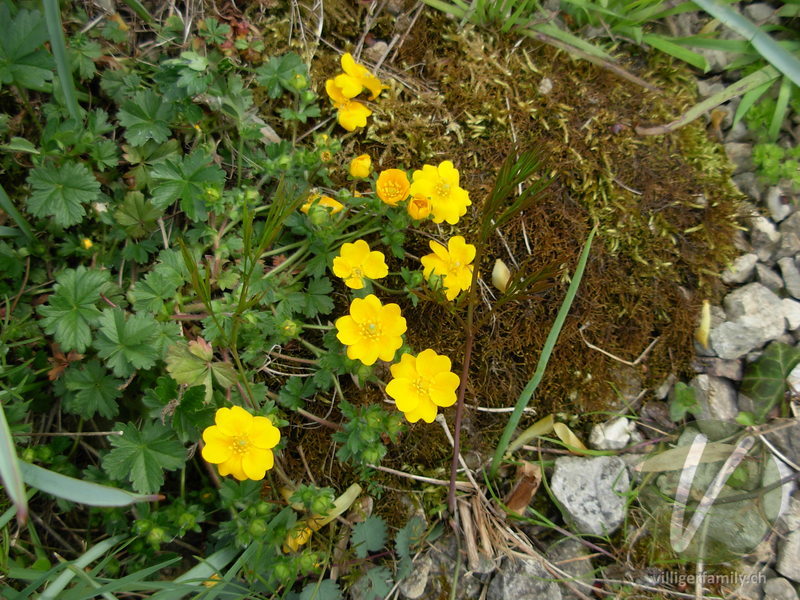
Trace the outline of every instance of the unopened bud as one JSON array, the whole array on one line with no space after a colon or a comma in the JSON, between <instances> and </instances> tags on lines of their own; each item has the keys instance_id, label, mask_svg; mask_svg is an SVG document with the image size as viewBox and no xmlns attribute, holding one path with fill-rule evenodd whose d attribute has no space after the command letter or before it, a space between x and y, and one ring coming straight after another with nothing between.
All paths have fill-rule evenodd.
<instances>
[{"instance_id":1,"label":"unopened bud","mask_svg":"<svg viewBox=\"0 0 800 600\"><path fill-rule=\"evenodd\" d=\"M511 272L505 263L501 259L497 259L493 268L492 275L492 284L501 292L505 292L507 288L511 276Z\"/></svg>"}]
</instances>

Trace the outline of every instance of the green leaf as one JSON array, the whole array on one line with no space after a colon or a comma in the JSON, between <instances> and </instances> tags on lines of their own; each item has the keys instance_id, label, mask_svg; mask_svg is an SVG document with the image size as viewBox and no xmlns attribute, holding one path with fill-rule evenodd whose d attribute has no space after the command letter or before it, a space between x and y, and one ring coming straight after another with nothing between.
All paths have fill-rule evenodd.
<instances>
[{"instance_id":1,"label":"green leaf","mask_svg":"<svg viewBox=\"0 0 800 600\"><path fill-rule=\"evenodd\" d=\"M206 401L210 401L213 392L212 383L212 374L219 384L226 388L232 387L237 382L237 376L233 366L229 363L213 360L213 349L204 339L198 338L197 340L173 345L168 348L166 358L167 370L176 382L192 386L204 385L206 389Z\"/></svg>"},{"instance_id":2,"label":"green leaf","mask_svg":"<svg viewBox=\"0 0 800 600\"><path fill-rule=\"evenodd\" d=\"M125 490L77 479L21 461L20 468L25 481L32 487L61 498L74 502L91 506L110 507L122 507L141 502L155 501L163 497L156 495L144 495L134 494Z\"/></svg>"},{"instance_id":3,"label":"green leaf","mask_svg":"<svg viewBox=\"0 0 800 600\"><path fill-rule=\"evenodd\" d=\"M299 88L293 87L297 76L307 79L308 75L307 68L299 55L291 52L279 57L273 57L265 64L259 67L256 72L258 84L267 88L267 92L271 99L277 98L285 91L295 91Z\"/></svg>"},{"instance_id":4,"label":"green leaf","mask_svg":"<svg viewBox=\"0 0 800 600\"><path fill-rule=\"evenodd\" d=\"M165 209L175 201L180 200L181 207L191 220L198 221L205 219L207 215L205 204L205 193L207 188L218 189L222 187L225 179L225 174L223 170L213 164L212 158L202 150L197 150L182 158L172 157L167 159L153 167L152 174L154 181L152 188L153 193L152 202L159 209Z\"/></svg>"},{"instance_id":5,"label":"green leaf","mask_svg":"<svg viewBox=\"0 0 800 600\"><path fill-rule=\"evenodd\" d=\"M386 542L387 527L383 519L377 516L369 516L365 521L356 524L353 528L353 532L351 538L351 545L354 549L355 553L358 558L366 558L369 552L376 552L382 549Z\"/></svg>"},{"instance_id":6,"label":"green leaf","mask_svg":"<svg viewBox=\"0 0 800 600\"><path fill-rule=\"evenodd\" d=\"M100 328L94 345L98 350L98 355L105 360L107 365L112 368L114 374L120 377L128 377L137 369L150 369L160 357L155 345L156 339L159 333L159 325L151 315L139 313L126 318L126 313L118 308L104 310L99 320Z\"/></svg>"},{"instance_id":7,"label":"green leaf","mask_svg":"<svg viewBox=\"0 0 800 600\"><path fill-rule=\"evenodd\" d=\"M6 417L2 404L0 404L0 480L16 510L18 521L22 524L27 520L28 512L28 504L19 462L17 458L16 447Z\"/></svg>"},{"instance_id":8,"label":"green leaf","mask_svg":"<svg viewBox=\"0 0 800 600\"><path fill-rule=\"evenodd\" d=\"M413 566L412 555L412 548L421 542L424 536L426 528L424 520L417 516L413 516L409 520L398 532L395 538L395 544L398 556L401 558L397 568L397 575L398 579L404 578L410 573Z\"/></svg>"},{"instance_id":9,"label":"green leaf","mask_svg":"<svg viewBox=\"0 0 800 600\"><path fill-rule=\"evenodd\" d=\"M19 10L12 19L10 5L5 2L0 5L0 84L15 84L23 87L40 91L49 91L50 87L48 82L52 81L54 64L52 58L42 47L48 36L45 22L41 13L37 11Z\"/></svg>"},{"instance_id":10,"label":"green leaf","mask_svg":"<svg viewBox=\"0 0 800 600\"><path fill-rule=\"evenodd\" d=\"M674 387L672 395L669 404L669 415L671 420L676 423L680 421L689 413L695 414L700 409L695 396L695 389L682 382L677 382Z\"/></svg>"},{"instance_id":11,"label":"green leaf","mask_svg":"<svg viewBox=\"0 0 800 600\"><path fill-rule=\"evenodd\" d=\"M117 399L123 395L119 388L124 382L110 376L98 361L92 360L80 368L73 365L65 372L65 385L68 391L74 392L63 400L63 406L66 411L80 416L85 419L90 419L97 413L108 419L115 417L118 413Z\"/></svg>"},{"instance_id":12,"label":"green leaf","mask_svg":"<svg viewBox=\"0 0 800 600\"><path fill-rule=\"evenodd\" d=\"M323 277L309 281L304 297L305 303L303 310L303 314L307 317L312 318L319 314L324 315L329 314L333 309L334 305L333 300L330 295L333 289L330 280L326 277Z\"/></svg>"},{"instance_id":13,"label":"green leaf","mask_svg":"<svg viewBox=\"0 0 800 600\"><path fill-rule=\"evenodd\" d=\"M116 423L114 428L123 431L123 435L111 437L110 442L115 447L102 458L102 466L111 478L122 481L130 480L135 490L144 493L156 492L164 482L163 470L176 470L185 464L185 449L170 429L157 422L147 422L141 431L131 424Z\"/></svg>"},{"instance_id":14,"label":"green leaf","mask_svg":"<svg viewBox=\"0 0 800 600\"><path fill-rule=\"evenodd\" d=\"M133 306L136 311L155 313L161 312L164 307L164 302L174 297L177 289L173 281L161 271L157 269L148 274L137 282L131 293Z\"/></svg>"},{"instance_id":15,"label":"green leaf","mask_svg":"<svg viewBox=\"0 0 800 600\"><path fill-rule=\"evenodd\" d=\"M158 143L165 142L171 134L170 123L174 115L173 105L162 101L158 94L151 90L144 90L136 93L132 99L124 102L117 116L122 126L126 128L125 137L132 146L141 146L149 140L153 140Z\"/></svg>"},{"instance_id":16,"label":"green leaf","mask_svg":"<svg viewBox=\"0 0 800 600\"><path fill-rule=\"evenodd\" d=\"M44 330L54 337L64 351L84 352L91 342L91 326L97 323L102 313L95 306L100 299L102 289L109 281L108 273L95 270L89 270L81 266L76 269L68 269L57 275L53 293L49 298L47 304L39 307L38 311L43 317Z\"/></svg>"},{"instance_id":17,"label":"green leaf","mask_svg":"<svg viewBox=\"0 0 800 600\"><path fill-rule=\"evenodd\" d=\"M392 578L391 573L386 567L376 566L366 571L365 575L358 580L355 587L360 593L358 596L364 600L384 600L392 589Z\"/></svg>"},{"instance_id":18,"label":"green leaf","mask_svg":"<svg viewBox=\"0 0 800 600\"><path fill-rule=\"evenodd\" d=\"M299 596L299 600L342 600L342 596L338 586L335 582L329 579L325 579L317 582L313 582L306 584Z\"/></svg>"},{"instance_id":19,"label":"green leaf","mask_svg":"<svg viewBox=\"0 0 800 600\"><path fill-rule=\"evenodd\" d=\"M28 183L32 186L33 192L27 201L28 209L34 216L42 218L52 217L58 226L67 227L80 223L85 213L83 205L98 200L101 185L84 165L71 161L66 161L59 166L51 164L33 169L27 179Z\"/></svg>"},{"instance_id":20,"label":"green leaf","mask_svg":"<svg viewBox=\"0 0 800 600\"><path fill-rule=\"evenodd\" d=\"M764 423L768 414L776 404L783 399L786 389L786 378L789 374L800 361L800 348L796 348L780 342L772 342L759 358L748 366L745 372L740 389L741 393L753 400L753 416L757 424Z\"/></svg>"}]
</instances>

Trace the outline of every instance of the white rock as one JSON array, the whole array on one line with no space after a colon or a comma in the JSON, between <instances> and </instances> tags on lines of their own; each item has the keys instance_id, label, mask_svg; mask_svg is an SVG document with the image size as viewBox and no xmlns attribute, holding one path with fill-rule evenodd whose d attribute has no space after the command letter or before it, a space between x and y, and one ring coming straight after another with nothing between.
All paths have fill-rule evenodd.
<instances>
[{"instance_id":1,"label":"white rock","mask_svg":"<svg viewBox=\"0 0 800 600\"><path fill-rule=\"evenodd\" d=\"M754 216L750 222L750 239L754 250L762 262L767 262L772 256L780 242L781 235L777 230L774 224L768 219L762 216Z\"/></svg>"},{"instance_id":2,"label":"white rock","mask_svg":"<svg viewBox=\"0 0 800 600\"><path fill-rule=\"evenodd\" d=\"M779 545L778 556L776 570L782 575L796 582L800 582L800 530L795 530L788 535Z\"/></svg>"},{"instance_id":3,"label":"white rock","mask_svg":"<svg viewBox=\"0 0 800 600\"><path fill-rule=\"evenodd\" d=\"M695 397L702 410L702 418L706 419L728 421L734 420L738 413L738 408L736 398L736 391L731 383L723 378L703 374L697 376L690 382L690 386L695 390Z\"/></svg>"},{"instance_id":4,"label":"white rock","mask_svg":"<svg viewBox=\"0 0 800 600\"><path fill-rule=\"evenodd\" d=\"M752 171L754 167L752 156L753 145L748 143L733 142L724 144L725 151L730 161L734 164L735 168L734 174L737 174Z\"/></svg>"},{"instance_id":5,"label":"white rock","mask_svg":"<svg viewBox=\"0 0 800 600\"><path fill-rule=\"evenodd\" d=\"M800 326L800 302L787 298L781 300L784 313L784 317L786 321L786 329L790 331L797 330Z\"/></svg>"},{"instance_id":6,"label":"white rock","mask_svg":"<svg viewBox=\"0 0 800 600\"><path fill-rule=\"evenodd\" d=\"M765 201L770 213L772 219L775 223L779 223L791 214L792 210L791 204L787 201L787 197L781 187L777 186L772 186L767 192Z\"/></svg>"},{"instance_id":7,"label":"white rock","mask_svg":"<svg viewBox=\"0 0 800 600\"><path fill-rule=\"evenodd\" d=\"M774 292L777 292L783 288L784 284L783 279L774 271L762 263L758 263L756 266L756 277L757 281Z\"/></svg>"},{"instance_id":8,"label":"white rock","mask_svg":"<svg viewBox=\"0 0 800 600\"><path fill-rule=\"evenodd\" d=\"M553 82L550 78L544 77L540 82L538 88L538 92L543 95L547 95L552 91L553 87Z\"/></svg>"},{"instance_id":9,"label":"white rock","mask_svg":"<svg viewBox=\"0 0 800 600\"><path fill-rule=\"evenodd\" d=\"M712 347L720 358L729 359L736 359L762 347L767 342L777 339L784 333L786 325L783 306L778 296L762 284L753 282L735 290L723 299L727 321L718 326L712 328L710 336Z\"/></svg>"},{"instance_id":10,"label":"white rock","mask_svg":"<svg viewBox=\"0 0 800 600\"><path fill-rule=\"evenodd\" d=\"M783 257L778 260L778 265L781 270L783 278L784 286L789 293L795 298L800 298L800 273L792 257Z\"/></svg>"},{"instance_id":11,"label":"white rock","mask_svg":"<svg viewBox=\"0 0 800 600\"><path fill-rule=\"evenodd\" d=\"M589 442L593 448L603 450L614 450L623 448L628 444L631 438L631 431L635 428L635 424L631 423L626 417L618 417L607 422L594 425L590 433Z\"/></svg>"},{"instance_id":12,"label":"white rock","mask_svg":"<svg viewBox=\"0 0 800 600\"><path fill-rule=\"evenodd\" d=\"M723 282L727 284L740 284L746 282L752 277L758 258L757 254L749 253L740 256L735 259L732 265L723 272L721 276Z\"/></svg>"}]
</instances>

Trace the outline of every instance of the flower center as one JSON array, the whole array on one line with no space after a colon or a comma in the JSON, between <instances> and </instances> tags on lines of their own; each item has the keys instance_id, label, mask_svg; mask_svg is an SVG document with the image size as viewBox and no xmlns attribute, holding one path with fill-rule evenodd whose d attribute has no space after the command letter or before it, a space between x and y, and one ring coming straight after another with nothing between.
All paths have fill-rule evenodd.
<instances>
[{"instance_id":1,"label":"flower center","mask_svg":"<svg viewBox=\"0 0 800 600\"><path fill-rule=\"evenodd\" d=\"M428 383L423 377L419 377L413 382L413 387L417 394L421 397L428 397Z\"/></svg>"},{"instance_id":2,"label":"flower center","mask_svg":"<svg viewBox=\"0 0 800 600\"><path fill-rule=\"evenodd\" d=\"M439 197L449 197L451 187L450 184L443 182L439 182L436 187L436 192Z\"/></svg>"},{"instance_id":3,"label":"flower center","mask_svg":"<svg viewBox=\"0 0 800 600\"><path fill-rule=\"evenodd\" d=\"M231 448L234 454L244 454L248 451L250 444L249 439L245 436L238 436L240 437L235 437L231 443Z\"/></svg>"},{"instance_id":4,"label":"flower center","mask_svg":"<svg viewBox=\"0 0 800 600\"><path fill-rule=\"evenodd\" d=\"M373 341L377 340L381 335L381 329L380 325L373 322L365 323L360 325L361 336L367 339Z\"/></svg>"},{"instance_id":5,"label":"flower center","mask_svg":"<svg viewBox=\"0 0 800 600\"><path fill-rule=\"evenodd\" d=\"M352 269L351 277L357 278L360 279L364 277L362 270L358 267L356 267Z\"/></svg>"}]
</instances>

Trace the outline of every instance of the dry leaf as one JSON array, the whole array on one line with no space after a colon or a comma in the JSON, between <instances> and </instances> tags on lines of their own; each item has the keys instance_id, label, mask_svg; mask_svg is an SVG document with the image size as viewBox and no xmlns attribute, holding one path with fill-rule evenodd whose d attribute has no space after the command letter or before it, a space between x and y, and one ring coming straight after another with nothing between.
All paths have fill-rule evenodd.
<instances>
[{"instance_id":1,"label":"dry leaf","mask_svg":"<svg viewBox=\"0 0 800 600\"><path fill-rule=\"evenodd\" d=\"M562 423L555 423L553 426L554 431L561 441L568 446L571 451L575 452L579 450L586 450L587 448L583 443L571 430L568 426Z\"/></svg>"},{"instance_id":2,"label":"dry leaf","mask_svg":"<svg viewBox=\"0 0 800 600\"><path fill-rule=\"evenodd\" d=\"M541 482L542 476L540 465L526 461L518 466L516 474L516 481L513 488L505 498L504 503L511 512L522 515L536 493Z\"/></svg>"}]
</instances>

